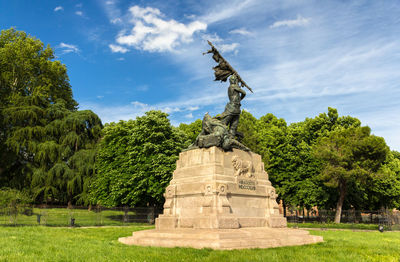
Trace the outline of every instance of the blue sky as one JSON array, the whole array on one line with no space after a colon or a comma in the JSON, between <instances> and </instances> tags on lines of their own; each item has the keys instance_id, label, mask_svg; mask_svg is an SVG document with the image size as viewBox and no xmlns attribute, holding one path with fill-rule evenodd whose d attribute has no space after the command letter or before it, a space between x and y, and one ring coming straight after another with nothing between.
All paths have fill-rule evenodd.
<instances>
[{"instance_id":1,"label":"blue sky","mask_svg":"<svg viewBox=\"0 0 400 262\"><path fill-rule=\"evenodd\" d=\"M227 100L226 91L227 83L214 82L211 67L215 65L210 55L204 57L201 53L209 49L205 39L211 40L255 92L247 95L241 106L257 117L270 113L285 119L288 123L300 121L327 111L328 106L339 109L339 115L349 115L359 118L363 124L371 127L374 134L384 137L391 149L400 151L400 1L389 1L289 1L248 0L236 1L119 1L115 0L93 1L44 1L0 0L0 29L15 27L37 37L54 48L57 58L67 66L74 97L80 103L80 109L90 109L99 115L104 122L132 119L151 109L159 109L169 113L172 124L189 123L209 112L213 115L222 112Z\"/></svg>"}]
</instances>

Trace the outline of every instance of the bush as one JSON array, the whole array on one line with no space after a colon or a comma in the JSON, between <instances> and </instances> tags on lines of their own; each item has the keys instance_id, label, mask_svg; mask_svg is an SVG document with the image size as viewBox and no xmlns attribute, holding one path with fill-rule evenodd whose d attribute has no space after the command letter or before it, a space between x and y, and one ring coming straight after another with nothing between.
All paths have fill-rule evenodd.
<instances>
[{"instance_id":1,"label":"bush","mask_svg":"<svg viewBox=\"0 0 400 262\"><path fill-rule=\"evenodd\" d=\"M0 207L3 207L16 208L19 206L30 204L32 201L31 197L26 193L15 189L6 188L2 188L1 190L0 188Z\"/></svg>"}]
</instances>

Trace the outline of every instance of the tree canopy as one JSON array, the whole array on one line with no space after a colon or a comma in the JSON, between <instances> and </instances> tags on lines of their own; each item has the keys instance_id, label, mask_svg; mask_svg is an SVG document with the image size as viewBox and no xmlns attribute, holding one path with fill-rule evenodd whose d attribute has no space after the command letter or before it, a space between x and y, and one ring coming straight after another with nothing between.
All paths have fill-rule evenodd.
<instances>
[{"instance_id":1,"label":"tree canopy","mask_svg":"<svg viewBox=\"0 0 400 262\"><path fill-rule=\"evenodd\" d=\"M88 188L85 184L88 177L94 174L93 160L96 143L99 138L102 127L101 120L91 110L77 111L78 104L73 98L66 67L54 58L53 50L37 39L13 28L0 32L0 65L1 69L0 82L0 152L2 161L0 168L1 186L6 186L21 189L29 187L37 201L46 201L62 203L79 201L81 196Z\"/></svg>"},{"instance_id":2,"label":"tree canopy","mask_svg":"<svg viewBox=\"0 0 400 262\"><path fill-rule=\"evenodd\" d=\"M115 123L107 124L104 129L104 135L100 143L97 164L97 175L92 187L93 202L99 204L109 206L117 206L124 205L135 206L160 205L164 202L163 194L166 187L171 179L180 152L189 145L189 141L184 133L171 125L167 117L167 114L160 111L149 111L144 116L135 118L137 120L122 121Z\"/></svg>"},{"instance_id":3,"label":"tree canopy","mask_svg":"<svg viewBox=\"0 0 400 262\"><path fill-rule=\"evenodd\" d=\"M374 177L386 159L389 152L389 150L383 138L370 135L370 127L352 127L348 128L340 128L331 132L328 136L319 138L313 149L314 156L323 161L323 168L321 172L320 179L328 186L337 189L339 197L336 206L335 222L340 224L341 213L343 205L350 183L357 184L364 184L368 177Z\"/></svg>"}]
</instances>

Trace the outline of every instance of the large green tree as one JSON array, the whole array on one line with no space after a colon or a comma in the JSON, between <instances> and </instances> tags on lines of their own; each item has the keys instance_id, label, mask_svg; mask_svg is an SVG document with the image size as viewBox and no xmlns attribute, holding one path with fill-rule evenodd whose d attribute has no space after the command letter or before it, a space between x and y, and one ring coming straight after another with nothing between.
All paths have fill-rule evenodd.
<instances>
[{"instance_id":1,"label":"large green tree","mask_svg":"<svg viewBox=\"0 0 400 262\"><path fill-rule=\"evenodd\" d=\"M102 126L99 117L89 110L77 111L77 103L73 98L66 67L54 58L53 50L49 46L45 47L41 41L28 35L24 32L13 29L1 31L0 38L0 104L0 152L2 160L0 164L0 186L6 186L19 189L30 188L37 201L55 201L61 203L72 202L76 201L85 194L87 178L93 174L94 153L89 151L95 150L95 145L99 137Z\"/></svg>"},{"instance_id":2,"label":"large green tree","mask_svg":"<svg viewBox=\"0 0 400 262\"><path fill-rule=\"evenodd\" d=\"M328 113L323 113L314 118L308 118L302 122L294 123L288 126L284 119L280 119L272 114L267 114L257 119L252 116L249 112L242 112L239 129L245 136L243 142L255 152L261 154L266 170L269 174L270 178L285 206L290 205L299 206L309 208L317 205L321 207L327 207L336 199L331 199L331 189L327 187L320 181L319 176L321 169L321 161L317 159L311 154L313 144L315 144L318 138L328 135L331 131L338 127L347 127L360 125L359 120L348 116L339 117L337 110L332 108L328 108Z\"/></svg>"},{"instance_id":3,"label":"large green tree","mask_svg":"<svg viewBox=\"0 0 400 262\"><path fill-rule=\"evenodd\" d=\"M167 114L160 111L149 111L144 116L138 117L135 120L123 121L116 123L107 124L103 130L104 136L101 141L97 161L96 159L98 173L94 182L91 187L93 200L94 203L108 206L117 206L126 205L133 206L160 205L164 202L163 195L165 189L172 177L172 174L175 169L179 153L189 145L189 141L184 133L180 130L172 126L167 118Z\"/></svg>"},{"instance_id":4,"label":"large green tree","mask_svg":"<svg viewBox=\"0 0 400 262\"><path fill-rule=\"evenodd\" d=\"M336 188L338 193L338 200L336 206L335 223L340 223L341 214L344 201L350 184L353 183L364 183L370 177L376 176L388 156L389 150L383 138L371 135L369 127L351 127L349 128L339 128L331 132L328 136L320 138L314 146L314 155L319 159L323 161L323 168L321 174L321 178L327 186Z\"/></svg>"}]
</instances>

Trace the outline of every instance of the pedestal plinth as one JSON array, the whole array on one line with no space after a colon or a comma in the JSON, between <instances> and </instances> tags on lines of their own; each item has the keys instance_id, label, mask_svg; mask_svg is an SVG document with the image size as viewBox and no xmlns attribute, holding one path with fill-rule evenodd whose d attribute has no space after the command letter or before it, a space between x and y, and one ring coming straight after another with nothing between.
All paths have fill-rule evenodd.
<instances>
[{"instance_id":1,"label":"pedestal plinth","mask_svg":"<svg viewBox=\"0 0 400 262\"><path fill-rule=\"evenodd\" d=\"M120 238L119 241L127 244L161 246L188 246L198 248L207 247L221 249L282 246L314 243L322 241L322 237L308 235L307 231L286 228L286 219L280 214L276 199L277 195L269 180L260 155L250 152L234 149L230 152L225 152L221 149L216 147L195 149L181 153L170 184L166 189L165 196L164 212L156 220L156 230L134 232L132 237Z\"/></svg>"}]
</instances>

